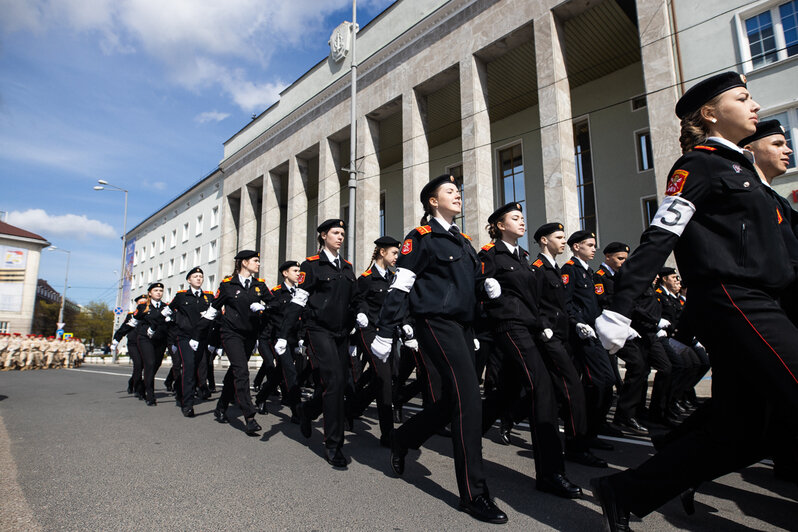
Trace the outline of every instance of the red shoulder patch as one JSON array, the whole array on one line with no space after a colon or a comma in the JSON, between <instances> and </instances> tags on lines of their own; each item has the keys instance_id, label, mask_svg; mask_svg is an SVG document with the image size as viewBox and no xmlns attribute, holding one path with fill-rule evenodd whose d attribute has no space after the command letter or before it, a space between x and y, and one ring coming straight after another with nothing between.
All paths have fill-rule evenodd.
<instances>
[{"instance_id":1,"label":"red shoulder patch","mask_svg":"<svg viewBox=\"0 0 798 532\"><path fill-rule=\"evenodd\" d=\"M300 272L299 274L298 283L296 284L303 284L305 280L306 276L305 272Z\"/></svg>"},{"instance_id":2,"label":"red shoulder patch","mask_svg":"<svg viewBox=\"0 0 798 532\"><path fill-rule=\"evenodd\" d=\"M184 293L187 291L185 290L180 290L176 293L180 294L178 293Z\"/></svg>"},{"instance_id":3,"label":"red shoulder patch","mask_svg":"<svg viewBox=\"0 0 798 532\"><path fill-rule=\"evenodd\" d=\"M544 266L543 265L543 263L541 259L537 259L537 260L533 262L533 266L540 267Z\"/></svg>"},{"instance_id":4,"label":"red shoulder patch","mask_svg":"<svg viewBox=\"0 0 798 532\"><path fill-rule=\"evenodd\" d=\"M569 283L569 275L567 274L562 274L561 277L563 284L566 285Z\"/></svg>"},{"instance_id":5,"label":"red shoulder patch","mask_svg":"<svg viewBox=\"0 0 798 532\"><path fill-rule=\"evenodd\" d=\"M602 284L595 284L595 294L598 295L602 295L604 292L604 285Z\"/></svg>"},{"instance_id":6,"label":"red shoulder patch","mask_svg":"<svg viewBox=\"0 0 798 532\"><path fill-rule=\"evenodd\" d=\"M716 148L709 146L702 145L698 145L693 148L694 149L698 149L712 152L717 150Z\"/></svg>"},{"instance_id":7,"label":"red shoulder patch","mask_svg":"<svg viewBox=\"0 0 798 532\"><path fill-rule=\"evenodd\" d=\"M431 226L429 225L423 225L425 226L420 226L416 228L417 232L422 235L427 234L431 232Z\"/></svg>"},{"instance_id":8,"label":"red shoulder patch","mask_svg":"<svg viewBox=\"0 0 798 532\"><path fill-rule=\"evenodd\" d=\"M412 239L409 238L404 241L401 251L402 255L406 255L412 252L412 243L413 243Z\"/></svg>"},{"instance_id":9,"label":"red shoulder patch","mask_svg":"<svg viewBox=\"0 0 798 532\"><path fill-rule=\"evenodd\" d=\"M606 274L606 272L602 269L600 269L596 271L597 275L601 276L605 276Z\"/></svg>"},{"instance_id":10,"label":"red shoulder patch","mask_svg":"<svg viewBox=\"0 0 798 532\"><path fill-rule=\"evenodd\" d=\"M495 245L494 243L491 243L487 244L481 248L482 250L487 251L493 248Z\"/></svg>"},{"instance_id":11,"label":"red shoulder patch","mask_svg":"<svg viewBox=\"0 0 798 532\"><path fill-rule=\"evenodd\" d=\"M674 171L668 183L666 190L665 195L672 196L680 194L682 191L686 182L689 172L685 170L679 169Z\"/></svg>"},{"instance_id":12,"label":"red shoulder patch","mask_svg":"<svg viewBox=\"0 0 798 532\"><path fill-rule=\"evenodd\" d=\"M319 260L319 255L315 255L306 258L307 261L312 261Z\"/></svg>"},{"instance_id":13,"label":"red shoulder patch","mask_svg":"<svg viewBox=\"0 0 798 532\"><path fill-rule=\"evenodd\" d=\"M461 232L460 234L468 240L471 241L472 239L469 235Z\"/></svg>"}]
</instances>

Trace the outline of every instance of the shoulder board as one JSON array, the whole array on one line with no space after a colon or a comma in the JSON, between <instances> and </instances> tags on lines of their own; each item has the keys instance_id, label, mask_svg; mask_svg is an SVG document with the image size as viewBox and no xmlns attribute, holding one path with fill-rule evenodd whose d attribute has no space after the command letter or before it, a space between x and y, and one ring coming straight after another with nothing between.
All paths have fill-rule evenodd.
<instances>
[{"instance_id":1,"label":"shoulder board","mask_svg":"<svg viewBox=\"0 0 798 532\"><path fill-rule=\"evenodd\" d=\"M574 261L573 260L569 260L564 264L570 265L574 265Z\"/></svg>"},{"instance_id":2,"label":"shoulder board","mask_svg":"<svg viewBox=\"0 0 798 532\"><path fill-rule=\"evenodd\" d=\"M461 232L461 235L467 239L467 240L471 241L472 239L469 235Z\"/></svg>"},{"instance_id":3,"label":"shoulder board","mask_svg":"<svg viewBox=\"0 0 798 532\"><path fill-rule=\"evenodd\" d=\"M343 259L344 261L345 262L351 266L352 264L351 262L346 259Z\"/></svg>"},{"instance_id":4,"label":"shoulder board","mask_svg":"<svg viewBox=\"0 0 798 532\"><path fill-rule=\"evenodd\" d=\"M658 288L654 291L657 293L661 294L663 293L661 289L662 288Z\"/></svg>"},{"instance_id":5,"label":"shoulder board","mask_svg":"<svg viewBox=\"0 0 798 532\"><path fill-rule=\"evenodd\" d=\"M415 229L418 233L422 235L427 234L431 232L431 226L429 225L423 225L425 226L420 226Z\"/></svg>"},{"instance_id":6,"label":"shoulder board","mask_svg":"<svg viewBox=\"0 0 798 532\"><path fill-rule=\"evenodd\" d=\"M482 250L487 251L493 248L495 245L494 243L491 243L487 244L481 248Z\"/></svg>"},{"instance_id":7,"label":"shoulder board","mask_svg":"<svg viewBox=\"0 0 798 532\"><path fill-rule=\"evenodd\" d=\"M596 273L597 275L602 276L606 275L606 272L601 268L596 271Z\"/></svg>"},{"instance_id":8,"label":"shoulder board","mask_svg":"<svg viewBox=\"0 0 798 532\"><path fill-rule=\"evenodd\" d=\"M262 278L256 278L256 280L260 282L265 284L265 280Z\"/></svg>"},{"instance_id":9,"label":"shoulder board","mask_svg":"<svg viewBox=\"0 0 798 532\"><path fill-rule=\"evenodd\" d=\"M537 259L537 260L533 262L533 266L540 267L544 266L543 265L543 263L541 259Z\"/></svg>"},{"instance_id":10,"label":"shoulder board","mask_svg":"<svg viewBox=\"0 0 798 532\"><path fill-rule=\"evenodd\" d=\"M214 293L211 291L203 291L204 294L212 295Z\"/></svg>"},{"instance_id":11,"label":"shoulder board","mask_svg":"<svg viewBox=\"0 0 798 532\"><path fill-rule=\"evenodd\" d=\"M361 276L366 277L372 275L372 271L370 269L365 271L361 274Z\"/></svg>"},{"instance_id":12,"label":"shoulder board","mask_svg":"<svg viewBox=\"0 0 798 532\"><path fill-rule=\"evenodd\" d=\"M227 282L231 281L232 277L227 277L223 279L222 282Z\"/></svg>"},{"instance_id":13,"label":"shoulder board","mask_svg":"<svg viewBox=\"0 0 798 532\"><path fill-rule=\"evenodd\" d=\"M177 294L184 293L187 291L185 290L179 290L177 293Z\"/></svg>"},{"instance_id":14,"label":"shoulder board","mask_svg":"<svg viewBox=\"0 0 798 532\"><path fill-rule=\"evenodd\" d=\"M315 255L306 258L307 261L314 261L319 260L319 255Z\"/></svg>"},{"instance_id":15,"label":"shoulder board","mask_svg":"<svg viewBox=\"0 0 798 532\"><path fill-rule=\"evenodd\" d=\"M278 285L276 286L271 288L271 291L275 292L276 291L281 289L282 287L282 285Z\"/></svg>"},{"instance_id":16,"label":"shoulder board","mask_svg":"<svg viewBox=\"0 0 798 532\"><path fill-rule=\"evenodd\" d=\"M698 145L693 148L694 149L699 149L712 152L715 151L717 151L717 148L709 146L702 145Z\"/></svg>"}]
</instances>

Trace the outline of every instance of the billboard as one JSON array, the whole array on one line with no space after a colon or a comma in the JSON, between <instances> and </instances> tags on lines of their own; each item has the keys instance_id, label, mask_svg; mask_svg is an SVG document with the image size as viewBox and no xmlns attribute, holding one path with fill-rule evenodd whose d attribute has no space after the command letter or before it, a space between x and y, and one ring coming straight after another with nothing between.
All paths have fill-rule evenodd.
<instances>
[{"instance_id":1,"label":"billboard","mask_svg":"<svg viewBox=\"0 0 798 532\"><path fill-rule=\"evenodd\" d=\"M131 292L133 272L133 268L135 245L135 237L126 242L125 251L125 259L123 275L122 293L122 297L120 301L120 305L123 309L129 304L131 297Z\"/></svg>"},{"instance_id":2,"label":"billboard","mask_svg":"<svg viewBox=\"0 0 798 532\"><path fill-rule=\"evenodd\" d=\"M20 312L22 308L25 274L28 250L14 246L1 245L0 248L0 311L15 312Z\"/></svg>"}]
</instances>

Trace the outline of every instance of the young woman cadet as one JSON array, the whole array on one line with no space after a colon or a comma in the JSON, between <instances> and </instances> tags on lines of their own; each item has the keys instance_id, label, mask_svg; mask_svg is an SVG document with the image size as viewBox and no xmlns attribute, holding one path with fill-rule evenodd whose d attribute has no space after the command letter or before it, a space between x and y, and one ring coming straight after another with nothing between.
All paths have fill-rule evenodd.
<instances>
[{"instance_id":1,"label":"young woman cadet","mask_svg":"<svg viewBox=\"0 0 798 532\"><path fill-rule=\"evenodd\" d=\"M154 393L154 377L161 365L166 350L168 322L162 312L166 305L161 301L163 294L163 283L157 282L148 286L147 301L139 304L133 318L137 327L137 338L138 348L142 359L145 397L147 406L153 406L157 404Z\"/></svg>"}]
</instances>

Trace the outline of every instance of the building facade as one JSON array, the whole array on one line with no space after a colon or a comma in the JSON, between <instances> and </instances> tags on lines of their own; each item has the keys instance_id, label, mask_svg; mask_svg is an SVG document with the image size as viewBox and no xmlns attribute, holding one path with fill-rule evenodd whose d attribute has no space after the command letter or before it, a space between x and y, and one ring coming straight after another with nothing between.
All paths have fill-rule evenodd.
<instances>
[{"instance_id":1,"label":"building facade","mask_svg":"<svg viewBox=\"0 0 798 532\"><path fill-rule=\"evenodd\" d=\"M27 334L31 333L36 298L38 273L42 250L51 244L41 236L0 221L0 282L0 332Z\"/></svg>"}]
</instances>

